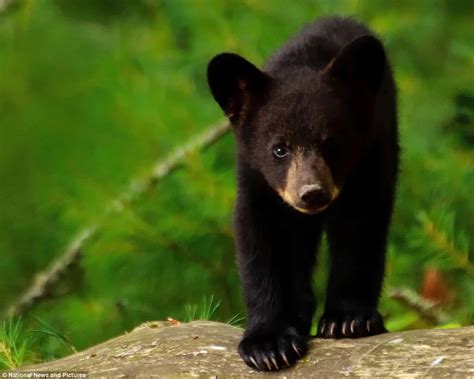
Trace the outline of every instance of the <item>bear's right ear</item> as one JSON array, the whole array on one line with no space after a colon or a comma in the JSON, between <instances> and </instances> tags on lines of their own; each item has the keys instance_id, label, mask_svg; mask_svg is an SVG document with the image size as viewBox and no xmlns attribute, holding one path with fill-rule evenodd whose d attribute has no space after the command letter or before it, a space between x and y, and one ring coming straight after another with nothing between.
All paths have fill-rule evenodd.
<instances>
[{"instance_id":1,"label":"bear's right ear","mask_svg":"<svg viewBox=\"0 0 474 379\"><path fill-rule=\"evenodd\" d=\"M344 47L337 57L332 60L326 69L326 71L353 84L361 84L375 92L379 90L383 82L386 65L386 58L384 49L380 41L371 35L364 35L357 38Z\"/></svg>"},{"instance_id":2,"label":"bear's right ear","mask_svg":"<svg viewBox=\"0 0 474 379\"><path fill-rule=\"evenodd\" d=\"M207 77L210 88L214 98L228 117L231 122L235 125L240 119L252 98L257 96L262 93L264 89L269 82L270 78L247 60L236 54L230 53L223 53L214 57L208 65L207 73Z\"/></svg>"}]
</instances>

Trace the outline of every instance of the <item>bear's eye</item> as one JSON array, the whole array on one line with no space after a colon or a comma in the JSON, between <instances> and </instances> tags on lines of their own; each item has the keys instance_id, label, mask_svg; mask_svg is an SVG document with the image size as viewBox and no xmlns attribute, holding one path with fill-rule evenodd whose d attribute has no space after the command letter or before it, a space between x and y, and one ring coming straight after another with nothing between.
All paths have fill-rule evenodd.
<instances>
[{"instance_id":1,"label":"bear's eye","mask_svg":"<svg viewBox=\"0 0 474 379\"><path fill-rule=\"evenodd\" d=\"M288 147L284 145L280 144L278 145L276 145L273 149L273 154L275 158L280 159L286 157L289 153L290 152Z\"/></svg>"}]
</instances>

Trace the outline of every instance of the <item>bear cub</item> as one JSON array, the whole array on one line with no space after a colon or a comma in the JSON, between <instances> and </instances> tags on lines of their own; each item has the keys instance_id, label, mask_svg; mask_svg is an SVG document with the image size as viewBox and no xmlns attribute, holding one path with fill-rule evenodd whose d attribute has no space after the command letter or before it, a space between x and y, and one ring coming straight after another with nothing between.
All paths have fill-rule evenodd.
<instances>
[{"instance_id":1,"label":"bear cub","mask_svg":"<svg viewBox=\"0 0 474 379\"><path fill-rule=\"evenodd\" d=\"M238 192L234 218L238 263L247 311L247 327L238 349L245 363L254 369L270 371L290 366L305 354L316 303L312 288L313 269L322 232L326 233L330 251L330 269L324 313L318 325L318 336L324 338L356 338L386 332L382 318L377 309L384 272L387 237L393 207L398 167L398 142L395 85L382 43L368 28L352 19L335 17L317 21L307 26L271 57L262 71L237 54L223 53L213 58L208 65L208 81L213 96L230 121L236 139Z\"/></svg>"}]
</instances>

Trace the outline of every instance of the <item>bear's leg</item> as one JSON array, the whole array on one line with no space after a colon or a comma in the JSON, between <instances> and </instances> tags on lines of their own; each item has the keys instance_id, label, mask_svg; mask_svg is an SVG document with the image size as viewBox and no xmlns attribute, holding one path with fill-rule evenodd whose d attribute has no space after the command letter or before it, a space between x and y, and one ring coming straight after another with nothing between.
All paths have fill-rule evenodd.
<instances>
[{"instance_id":1,"label":"bear's leg","mask_svg":"<svg viewBox=\"0 0 474 379\"><path fill-rule=\"evenodd\" d=\"M382 318L377 309L384 273L386 243L392 208L393 198L391 188L377 191L375 186L370 186L368 181L360 181L364 184L359 188L347 188L346 197L342 194L340 199L331 212L328 219L327 232L331 257L331 266L326 299L325 310L318 327L318 336L325 338L354 338L378 334L386 332Z\"/></svg>"},{"instance_id":2,"label":"bear's leg","mask_svg":"<svg viewBox=\"0 0 474 379\"><path fill-rule=\"evenodd\" d=\"M307 225L290 225L275 212L267 212L263 209L255 209L242 205L236 209L236 232L239 266L247 310L248 325L238 349L243 360L251 367L265 371L278 370L291 365L306 353L306 345L315 305L311 281L315 250L321 231L320 225L313 225L311 236L307 236Z\"/></svg>"}]
</instances>

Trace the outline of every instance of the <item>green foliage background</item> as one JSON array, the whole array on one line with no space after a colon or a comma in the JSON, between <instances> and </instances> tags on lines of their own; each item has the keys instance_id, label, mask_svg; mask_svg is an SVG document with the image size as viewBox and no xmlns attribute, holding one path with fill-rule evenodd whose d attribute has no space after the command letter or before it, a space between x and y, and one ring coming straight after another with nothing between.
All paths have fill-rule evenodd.
<instances>
[{"instance_id":1,"label":"green foliage background","mask_svg":"<svg viewBox=\"0 0 474 379\"><path fill-rule=\"evenodd\" d=\"M455 299L444 308L452 325L466 325L474 322L474 244L470 238L474 231L474 31L474 9L471 1L427 0L374 1L192 0L22 0L13 0L0 14L0 312L13 303L31 282L34 274L44 269L60 252L77 230L101 217L103 209L125 188L131 178L147 174L154 162L223 116L208 92L205 76L206 64L219 51L234 51L259 64L304 24L320 16L335 14L353 15L367 23L383 37L394 67L399 88L401 142L403 155L398 197L390 241L386 289L405 287L418 290L427 267L436 267L445 273ZM144 320L171 318L186 319L186 308L212 294L222 302L213 317L223 321L244 311L234 260L231 217L235 191L233 138L229 134L205 152L190 155L184 168L170 176L120 216L108 220L104 231L83 250L80 264L70 272L52 298L37 305L22 318L27 330L38 327L38 317L63 335L78 350L128 330ZM416 313L384 295L380 305L391 331L427 326ZM71 352L68 346L46 332L34 338L30 360L43 360ZM323 254L315 283L322 297L327 257Z\"/></svg>"}]
</instances>

